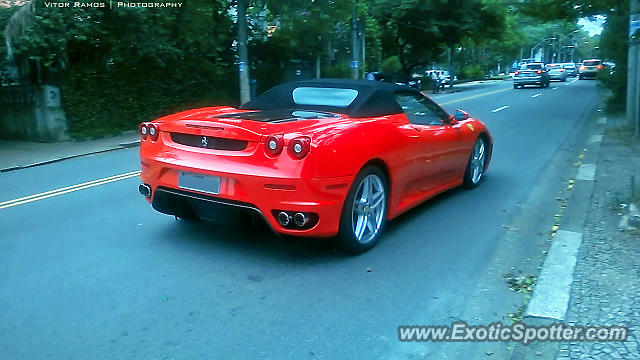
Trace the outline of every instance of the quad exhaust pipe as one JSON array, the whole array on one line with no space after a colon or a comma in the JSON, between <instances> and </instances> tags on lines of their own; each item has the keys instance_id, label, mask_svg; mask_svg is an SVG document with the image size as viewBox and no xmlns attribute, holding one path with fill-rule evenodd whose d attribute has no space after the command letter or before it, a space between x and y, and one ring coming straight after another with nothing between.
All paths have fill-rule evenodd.
<instances>
[{"instance_id":1,"label":"quad exhaust pipe","mask_svg":"<svg viewBox=\"0 0 640 360\"><path fill-rule=\"evenodd\" d=\"M292 225L301 228L305 227L309 221L309 217L306 213L300 212L294 212L281 211L276 214L276 219L282 227L291 227Z\"/></svg>"},{"instance_id":2,"label":"quad exhaust pipe","mask_svg":"<svg viewBox=\"0 0 640 360\"><path fill-rule=\"evenodd\" d=\"M151 188L149 185L145 184L140 184L139 187L139 193L148 198L152 197L151 196Z\"/></svg>"},{"instance_id":3,"label":"quad exhaust pipe","mask_svg":"<svg viewBox=\"0 0 640 360\"><path fill-rule=\"evenodd\" d=\"M294 222L296 226L301 227L305 226L307 223L308 219L306 215L303 213L299 212L294 215Z\"/></svg>"},{"instance_id":4,"label":"quad exhaust pipe","mask_svg":"<svg viewBox=\"0 0 640 360\"><path fill-rule=\"evenodd\" d=\"M277 216L277 220L280 225L284 227L287 227L291 222L291 217L287 212L281 211Z\"/></svg>"}]
</instances>

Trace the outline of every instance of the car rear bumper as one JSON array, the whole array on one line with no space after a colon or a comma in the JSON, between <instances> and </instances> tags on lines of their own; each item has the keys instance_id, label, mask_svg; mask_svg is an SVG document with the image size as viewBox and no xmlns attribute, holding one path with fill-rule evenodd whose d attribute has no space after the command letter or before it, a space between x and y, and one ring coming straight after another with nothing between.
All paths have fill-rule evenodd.
<instances>
[{"instance_id":1,"label":"car rear bumper","mask_svg":"<svg viewBox=\"0 0 640 360\"><path fill-rule=\"evenodd\" d=\"M273 169L265 170L266 175L261 175L253 171L250 175L224 171L224 166L212 164L206 169L149 158L141 157L142 170L141 177L142 182L151 188L151 196L145 198L155 209L163 213L184 217L192 213L205 220L212 220L227 213L235 214L233 208L251 211L260 214L274 231L278 233L298 236L321 237L328 237L337 235L343 204L354 176L321 179L287 176L273 176ZM219 194L214 194L180 187L178 183L180 171L198 174L220 177ZM283 226L277 221L277 214L282 211L292 214L300 212L307 216L309 223L301 228L295 225Z\"/></svg>"},{"instance_id":2,"label":"car rear bumper","mask_svg":"<svg viewBox=\"0 0 640 360\"><path fill-rule=\"evenodd\" d=\"M550 74L550 80L562 80L566 79L566 75L564 74Z\"/></svg>"},{"instance_id":3,"label":"car rear bumper","mask_svg":"<svg viewBox=\"0 0 640 360\"><path fill-rule=\"evenodd\" d=\"M535 77L517 78L513 77L515 78L513 80L515 85L539 85L543 84L543 78L541 77Z\"/></svg>"}]
</instances>

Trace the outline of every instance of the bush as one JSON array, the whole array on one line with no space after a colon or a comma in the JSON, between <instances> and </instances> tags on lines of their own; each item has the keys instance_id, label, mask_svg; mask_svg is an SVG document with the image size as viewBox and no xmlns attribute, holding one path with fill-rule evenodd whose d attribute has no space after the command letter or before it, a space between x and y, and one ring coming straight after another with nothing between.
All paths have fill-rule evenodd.
<instances>
[{"instance_id":1,"label":"bush","mask_svg":"<svg viewBox=\"0 0 640 360\"><path fill-rule=\"evenodd\" d=\"M193 0L189 7L166 9L160 12L118 8L108 11L70 7L69 12L46 7L39 3L33 26L29 27L16 45L16 62L23 65L36 57L41 59L43 82L60 86L71 135L76 138L98 137L136 128L137 124L173 112L204 105L235 105L237 97L237 73L233 61L235 55L231 47L234 36L230 17L223 11L224 3Z\"/></svg>"},{"instance_id":2,"label":"bush","mask_svg":"<svg viewBox=\"0 0 640 360\"><path fill-rule=\"evenodd\" d=\"M612 114L618 114L626 112L626 91L627 83L626 78L627 74L626 71L617 71L616 68L612 69L605 67L603 70L598 72L597 79L602 86L611 91L605 100L605 112Z\"/></svg>"},{"instance_id":3,"label":"bush","mask_svg":"<svg viewBox=\"0 0 640 360\"><path fill-rule=\"evenodd\" d=\"M77 139L92 138L115 134L124 130L133 129L141 122L153 120L158 117L182 110L201 106L225 104L234 105L237 86L225 86L225 82L208 80L216 78L216 73L201 74L193 68L190 74L182 69L151 68L147 69L132 69L128 67L119 67L110 71L98 71L95 67L87 66L83 68L77 68L64 79L61 85L63 101L69 123L71 136ZM235 80L229 79L228 83L236 84Z\"/></svg>"},{"instance_id":4,"label":"bush","mask_svg":"<svg viewBox=\"0 0 640 360\"><path fill-rule=\"evenodd\" d=\"M468 80L475 80L482 79L484 78L484 74L483 67L480 65L474 65L470 66L467 66L462 69L462 74L461 79Z\"/></svg>"},{"instance_id":5,"label":"bush","mask_svg":"<svg viewBox=\"0 0 640 360\"><path fill-rule=\"evenodd\" d=\"M384 60L381 65L381 72L385 74L394 74L398 73L402 69L402 65L400 61L398 56L391 56Z\"/></svg>"},{"instance_id":6,"label":"bush","mask_svg":"<svg viewBox=\"0 0 640 360\"><path fill-rule=\"evenodd\" d=\"M327 78L348 78L350 75L350 70L348 62L343 62L338 64L330 66L324 67L322 70L322 77Z\"/></svg>"}]
</instances>

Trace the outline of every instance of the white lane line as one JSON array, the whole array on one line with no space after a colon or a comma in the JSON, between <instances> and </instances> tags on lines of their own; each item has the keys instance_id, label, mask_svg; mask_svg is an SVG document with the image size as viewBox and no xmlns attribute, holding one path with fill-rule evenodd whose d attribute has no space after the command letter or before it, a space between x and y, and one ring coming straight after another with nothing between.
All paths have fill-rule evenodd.
<instances>
[{"instance_id":1,"label":"white lane line","mask_svg":"<svg viewBox=\"0 0 640 360\"><path fill-rule=\"evenodd\" d=\"M602 142L603 136L604 135L592 135L590 138L589 143L595 143Z\"/></svg>"},{"instance_id":2,"label":"white lane line","mask_svg":"<svg viewBox=\"0 0 640 360\"><path fill-rule=\"evenodd\" d=\"M536 94L531 96L533 98L535 98L542 95L539 93Z\"/></svg>"},{"instance_id":3,"label":"white lane line","mask_svg":"<svg viewBox=\"0 0 640 360\"><path fill-rule=\"evenodd\" d=\"M571 84L572 84L578 80L577 76L575 79L570 82L565 84L565 86L567 86Z\"/></svg>"},{"instance_id":4,"label":"white lane line","mask_svg":"<svg viewBox=\"0 0 640 360\"><path fill-rule=\"evenodd\" d=\"M580 180L593 181L595 176L597 166L594 164L582 164L579 168L576 176L576 180Z\"/></svg>"},{"instance_id":5,"label":"white lane line","mask_svg":"<svg viewBox=\"0 0 640 360\"><path fill-rule=\"evenodd\" d=\"M509 108L509 106L502 106L502 107L492 110L493 114L494 113L498 112L507 108Z\"/></svg>"},{"instance_id":6,"label":"white lane line","mask_svg":"<svg viewBox=\"0 0 640 360\"><path fill-rule=\"evenodd\" d=\"M556 234L544 263L543 268L536 284L532 298L528 306L526 315L529 316L564 320L568 306L573 275L577 259L577 254L582 242L583 234L569 231L559 230Z\"/></svg>"},{"instance_id":7,"label":"white lane line","mask_svg":"<svg viewBox=\"0 0 640 360\"><path fill-rule=\"evenodd\" d=\"M552 90L556 90L559 88L557 87L553 87Z\"/></svg>"}]
</instances>

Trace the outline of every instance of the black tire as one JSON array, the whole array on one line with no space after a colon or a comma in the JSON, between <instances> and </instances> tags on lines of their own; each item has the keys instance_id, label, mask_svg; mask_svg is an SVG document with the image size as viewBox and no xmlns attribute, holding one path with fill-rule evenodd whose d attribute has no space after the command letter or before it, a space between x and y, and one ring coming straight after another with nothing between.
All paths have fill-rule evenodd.
<instances>
[{"instance_id":1,"label":"black tire","mask_svg":"<svg viewBox=\"0 0 640 360\"><path fill-rule=\"evenodd\" d=\"M520 87L518 85L514 84L513 87L514 89L518 89Z\"/></svg>"},{"instance_id":2,"label":"black tire","mask_svg":"<svg viewBox=\"0 0 640 360\"><path fill-rule=\"evenodd\" d=\"M341 214L339 233L336 238L337 245L346 252L354 255L363 253L374 247L378 241L386 223L386 219L388 208L388 198L389 190L388 181L384 173L377 166L365 166L360 172L354 181L348 193L343 206ZM364 181L367 178L372 175L377 177L381 182L384 193L384 197L381 204L382 218L377 230L371 238L364 241L359 240L355 233L354 226L354 203ZM368 205L366 207L367 215L370 209Z\"/></svg>"},{"instance_id":3,"label":"black tire","mask_svg":"<svg viewBox=\"0 0 640 360\"><path fill-rule=\"evenodd\" d=\"M583 76L580 75L579 78L579 80L583 80Z\"/></svg>"},{"instance_id":4,"label":"black tire","mask_svg":"<svg viewBox=\"0 0 640 360\"><path fill-rule=\"evenodd\" d=\"M488 146L487 142L484 138L480 137L475 142L470 154L463 179L463 186L469 189L477 187L481 182L484 177L484 170L486 165L487 157ZM480 175L477 179L473 171L477 162L474 162L474 158L476 146L480 141L484 147L484 151L481 161Z\"/></svg>"}]
</instances>

